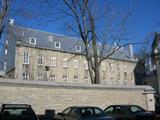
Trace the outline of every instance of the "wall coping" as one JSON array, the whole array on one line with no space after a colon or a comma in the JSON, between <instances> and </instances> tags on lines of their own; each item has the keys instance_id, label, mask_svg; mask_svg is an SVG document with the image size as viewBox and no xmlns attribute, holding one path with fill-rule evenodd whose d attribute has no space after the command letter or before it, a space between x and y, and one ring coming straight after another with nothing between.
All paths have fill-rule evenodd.
<instances>
[{"instance_id":1,"label":"wall coping","mask_svg":"<svg viewBox=\"0 0 160 120\"><path fill-rule=\"evenodd\" d=\"M44 82L33 80L22 80L8 79L4 79L0 78L0 86L17 86L22 87L20 86L29 87L39 87L43 88L41 87L54 88L52 87L66 88L73 89L71 88L86 89L102 89L119 90L140 90L145 92L148 91L154 92L155 91L151 86L143 85L131 85L133 86L129 85L128 86L124 85L111 85L95 84L75 84L67 83L69 84L61 83L48 82L42 81Z\"/></svg>"}]
</instances>

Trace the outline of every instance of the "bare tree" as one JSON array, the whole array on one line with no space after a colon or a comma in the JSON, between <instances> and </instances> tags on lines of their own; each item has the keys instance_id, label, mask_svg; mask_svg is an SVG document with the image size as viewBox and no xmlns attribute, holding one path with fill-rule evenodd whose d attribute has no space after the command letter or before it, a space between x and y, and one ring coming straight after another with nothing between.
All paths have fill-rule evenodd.
<instances>
[{"instance_id":1,"label":"bare tree","mask_svg":"<svg viewBox=\"0 0 160 120\"><path fill-rule=\"evenodd\" d=\"M0 6L1 7L0 10L0 39L2 35L2 34L4 30L5 25L8 13L9 7L9 0L2 0Z\"/></svg>"},{"instance_id":2,"label":"bare tree","mask_svg":"<svg viewBox=\"0 0 160 120\"><path fill-rule=\"evenodd\" d=\"M130 44L131 43L120 44L122 39L124 39L124 36L127 34L125 30L125 26L128 19L131 14L130 9L128 13L119 19L121 19L117 22L118 26L118 27L114 25L117 23L113 23L113 20L117 19L115 14L111 14L111 9L110 11L109 6L107 6L108 8L101 14L96 15L96 12L100 12L96 9L95 2L95 1L89 2L91 1L85 0L62 0L66 7L68 8L65 10L60 9L63 12L67 15L73 18L74 22L75 20L77 31L76 29L72 27L74 23L72 21L71 25L67 24L67 27L79 35L84 44L84 55L88 63L88 67L91 80L92 84L99 84L100 82L100 66L102 62L103 61L111 56L122 47ZM102 30L103 31L98 32L97 25L100 18L103 22L103 27L98 30ZM113 44L116 42L117 45L113 46L111 46L109 50L106 49L108 43ZM108 19L103 19L103 18L107 18ZM112 38L112 42L110 41Z\"/></svg>"},{"instance_id":3,"label":"bare tree","mask_svg":"<svg viewBox=\"0 0 160 120\"><path fill-rule=\"evenodd\" d=\"M53 22L52 18L55 20L61 20L67 18L65 17L70 17L69 19L69 23L65 23L65 27L77 36L83 41L84 45L84 50L83 54L87 60L90 77L93 84L99 84L100 82L100 66L103 61L110 57L124 46L130 45L131 42L126 38L124 38L130 34L130 32L127 32L126 27L129 23L127 23L129 18L131 14L131 10L129 9L128 9L126 14L123 14L117 15L117 11L116 13L107 3L105 8L100 8L102 9L98 10L96 5L98 1L92 0L93 1L83 0L60 0L62 1L56 0L39 0L46 4L46 3L50 6L48 7L54 8L50 11L48 10L45 15L46 16L50 15L49 16L48 18ZM108 50L108 44L110 44L110 48ZM58 2L60 2L60 6L57 5Z\"/></svg>"}]
</instances>

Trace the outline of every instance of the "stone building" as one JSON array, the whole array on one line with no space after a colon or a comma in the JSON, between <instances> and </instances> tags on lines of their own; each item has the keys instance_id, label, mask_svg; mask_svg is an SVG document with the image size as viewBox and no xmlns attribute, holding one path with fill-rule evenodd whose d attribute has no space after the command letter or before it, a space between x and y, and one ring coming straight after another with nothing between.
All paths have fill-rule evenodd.
<instances>
[{"instance_id":1,"label":"stone building","mask_svg":"<svg viewBox=\"0 0 160 120\"><path fill-rule=\"evenodd\" d=\"M87 62L85 58L82 54L84 53L84 46L81 40L75 38L57 34L55 34L34 29L21 27L16 25L12 22L9 27L9 31L6 42L4 53L4 69L6 74L5 77L10 79L27 80L32 80L53 82L60 83L84 83L88 84L91 83L89 75ZM116 85L134 85L135 83L133 71L136 65L136 61L133 58L133 53L132 46L130 45L120 49L116 52L109 58L102 62L100 70L101 84ZM111 46L106 46L107 51Z\"/></svg>"}]
</instances>

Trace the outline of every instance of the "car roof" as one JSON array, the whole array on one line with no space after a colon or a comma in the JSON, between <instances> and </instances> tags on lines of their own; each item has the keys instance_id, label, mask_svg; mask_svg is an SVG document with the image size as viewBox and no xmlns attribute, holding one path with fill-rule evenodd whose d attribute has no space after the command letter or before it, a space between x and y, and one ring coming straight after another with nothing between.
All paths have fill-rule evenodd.
<instances>
[{"instance_id":1,"label":"car roof","mask_svg":"<svg viewBox=\"0 0 160 120\"><path fill-rule=\"evenodd\" d=\"M141 106L132 104L119 104L115 105L111 105L106 108L111 107L113 106L114 107L127 107L136 106L142 108Z\"/></svg>"},{"instance_id":2,"label":"car roof","mask_svg":"<svg viewBox=\"0 0 160 120\"><path fill-rule=\"evenodd\" d=\"M112 106L137 106L139 105L129 104L119 104L115 105L109 105Z\"/></svg>"},{"instance_id":3,"label":"car roof","mask_svg":"<svg viewBox=\"0 0 160 120\"><path fill-rule=\"evenodd\" d=\"M30 108L31 106L32 105L24 104L2 104L2 108Z\"/></svg>"},{"instance_id":4,"label":"car roof","mask_svg":"<svg viewBox=\"0 0 160 120\"><path fill-rule=\"evenodd\" d=\"M101 109L101 108L94 106L72 106L69 108L97 108Z\"/></svg>"}]
</instances>

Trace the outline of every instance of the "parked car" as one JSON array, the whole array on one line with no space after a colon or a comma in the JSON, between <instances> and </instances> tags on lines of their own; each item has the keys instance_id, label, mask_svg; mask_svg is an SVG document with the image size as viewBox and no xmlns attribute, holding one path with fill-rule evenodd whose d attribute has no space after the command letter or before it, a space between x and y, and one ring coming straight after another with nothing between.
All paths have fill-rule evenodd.
<instances>
[{"instance_id":1,"label":"parked car","mask_svg":"<svg viewBox=\"0 0 160 120\"><path fill-rule=\"evenodd\" d=\"M74 107L69 107L64 110L63 112L59 113L55 116L55 120L115 120L115 119L109 116L101 109L97 107L89 106L82 106L84 107L80 106L82 107L78 106L72 106Z\"/></svg>"},{"instance_id":2,"label":"parked car","mask_svg":"<svg viewBox=\"0 0 160 120\"><path fill-rule=\"evenodd\" d=\"M3 104L0 112L0 120L38 120L38 118L32 108L31 105L23 104Z\"/></svg>"},{"instance_id":3,"label":"parked car","mask_svg":"<svg viewBox=\"0 0 160 120\"><path fill-rule=\"evenodd\" d=\"M118 120L155 120L155 114L151 112L147 112L146 110L141 107L137 105L112 105L110 106L105 109L104 108L105 113L106 113L111 116Z\"/></svg>"}]
</instances>

